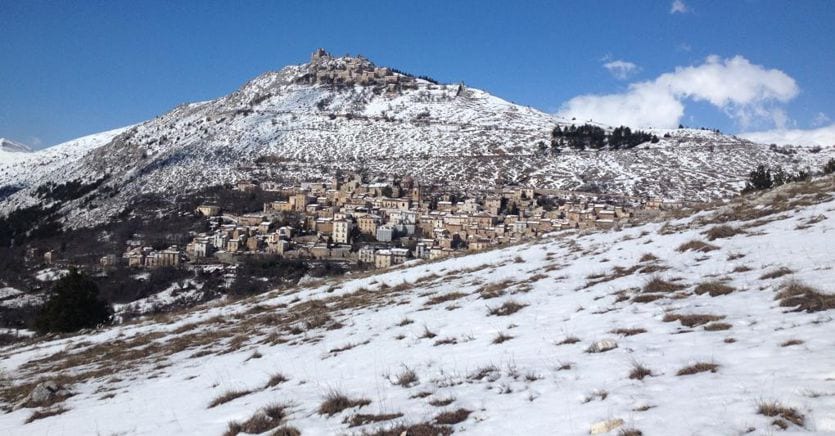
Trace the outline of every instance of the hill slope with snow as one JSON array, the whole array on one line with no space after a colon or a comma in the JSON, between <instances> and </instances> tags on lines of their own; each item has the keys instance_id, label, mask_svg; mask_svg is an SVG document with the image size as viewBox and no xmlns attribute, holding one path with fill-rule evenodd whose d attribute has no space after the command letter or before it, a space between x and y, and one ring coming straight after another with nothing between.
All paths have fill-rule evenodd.
<instances>
[{"instance_id":1,"label":"hill slope with snow","mask_svg":"<svg viewBox=\"0 0 835 436\"><path fill-rule=\"evenodd\" d=\"M716 434L798 434L835 432L835 336L833 332L835 261L835 177L794 184L686 217L609 232L558 233L532 243L430 263L419 263L381 274L311 283L242 301L211 305L183 314L0 349L0 366L5 379L0 395L8 409L0 418L0 432L7 434L215 434L260 433L283 425L307 435L350 434L443 434L582 434L639 430L645 435ZM53 380L73 395L50 407L21 403L39 380Z\"/></svg>"},{"instance_id":2,"label":"hill slope with snow","mask_svg":"<svg viewBox=\"0 0 835 436\"><path fill-rule=\"evenodd\" d=\"M71 226L95 225L121 212L138 195L149 193L174 195L196 191L206 187L251 178L262 180L278 177L293 180L330 178L335 170L360 170L383 176L412 176L425 184L438 183L458 190L477 189L515 183L545 188L590 189L634 195L703 200L727 196L738 191L749 171L759 163L817 170L835 151L829 147L820 152L803 147L777 150L742 139L707 131L685 129L669 131L658 144L646 144L630 151L567 151L557 154L542 151L554 126L583 122L565 120L499 99L483 91L458 84L439 84L378 66L361 57L333 57L317 51L309 63L290 66L257 77L229 95L214 100L182 105L163 115L118 133L99 134L96 146L61 147L60 154L72 149L72 155L45 164L31 160L26 166L0 165L0 190L11 186L0 205L0 213L39 203L36 185L77 180L87 183L109 176L108 180L86 198L64 206Z\"/></svg>"}]
</instances>

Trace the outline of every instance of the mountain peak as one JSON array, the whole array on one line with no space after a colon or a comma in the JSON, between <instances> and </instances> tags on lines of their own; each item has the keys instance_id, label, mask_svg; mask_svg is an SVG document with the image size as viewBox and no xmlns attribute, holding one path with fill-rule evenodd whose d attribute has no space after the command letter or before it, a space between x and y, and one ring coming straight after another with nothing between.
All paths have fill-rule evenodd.
<instances>
[{"instance_id":1,"label":"mountain peak","mask_svg":"<svg viewBox=\"0 0 835 436\"><path fill-rule=\"evenodd\" d=\"M32 152L30 147L21 143L5 138L0 138L0 150L7 152L12 152L27 153Z\"/></svg>"}]
</instances>

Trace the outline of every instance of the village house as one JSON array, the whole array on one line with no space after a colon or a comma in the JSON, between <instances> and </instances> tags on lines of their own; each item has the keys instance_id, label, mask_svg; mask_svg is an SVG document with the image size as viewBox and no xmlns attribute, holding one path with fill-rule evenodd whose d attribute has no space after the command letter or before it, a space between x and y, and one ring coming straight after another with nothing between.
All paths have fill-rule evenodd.
<instances>
[{"instance_id":1,"label":"village house","mask_svg":"<svg viewBox=\"0 0 835 436\"><path fill-rule=\"evenodd\" d=\"M332 236L333 242L339 244L347 244L350 242L350 238L351 232L353 228L353 222L348 220L342 219L333 222L332 230L333 228Z\"/></svg>"},{"instance_id":2,"label":"village house","mask_svg":"<svg viewBox=\"0 0 835 436\"><path fill-rule=\"evenodd\" d=\"M196 208L196 212L206 217L212 217L220 215L221 210L219 206L213 205L201 205Z\"/></svg>"}]
</instances>

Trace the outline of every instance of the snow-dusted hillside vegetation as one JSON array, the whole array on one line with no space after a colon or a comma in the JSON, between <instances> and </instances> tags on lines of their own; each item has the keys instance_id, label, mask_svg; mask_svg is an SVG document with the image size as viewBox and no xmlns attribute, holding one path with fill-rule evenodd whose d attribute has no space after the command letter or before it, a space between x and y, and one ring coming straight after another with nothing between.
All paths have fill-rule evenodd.
<instances>
[{"instance_id":1,"label":"snow-dusted hillside vegetation","mask_svg":"<svg viewBox=\"0 0 835 436\"><path fill-rule=\"evenodd\" d=\"M335 170L364 170L372 174L413 176L425 184L437 183L462 190L516 183L545 188L590 189L627 194L698 200L715 198L737 192L748 172L758 164L816 169L835 153L831 148L818 152L805 148L776 150L735 137L699 130L672 130L656 144L646 144L628 151L564 151L558 154L541 150L549 145L552 127L586 121L560 119L528 107L519 106L462 84L439 84L378 66L361 57L332 57L320 51L306 64L290 66L257 77L229 95L215 100L183 105L166 114L121 132L98 135L95 148L86 144L36 155L72 153L58 161L44 157L25 166L0 166L0 189L5 188L7 200L0 204L0 213L41 201L33 194L38 184L76 179L91 182L108 174L109 179L86 198L65 207L71 225L92 225L118 213L140 193L180 194L210 186L250 178L318 179L331 176ZM105 188L109 195L98 195Z\"/></svg>"},{"instance_id":2,"label":"snow-dusted hillside vegetation","mask_svg":"<svg viewBox=\"0 0 835 436\"><path fill-rule=\"evenodd\" d=\"M237 302L216 303L189 312L67 337L41 340L0 350L5 411L0 417L0 432L7 434L249 434L262 433L318 435L337 434L580 434L601 433L633 435L835 433L835 333L833 326L835 263L835 178L827 178L792 184L685 217L610 232L558 233L533 243L430 263L417 263L382 274L312 283Z\"/></svg>"}]
</instances>

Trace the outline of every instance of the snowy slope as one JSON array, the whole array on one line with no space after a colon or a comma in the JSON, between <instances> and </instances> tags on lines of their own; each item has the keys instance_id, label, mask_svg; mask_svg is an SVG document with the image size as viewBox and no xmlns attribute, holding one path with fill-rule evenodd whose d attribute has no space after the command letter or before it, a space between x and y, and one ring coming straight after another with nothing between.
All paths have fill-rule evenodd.
<instances>
[{"instance_id":1,"label":"snowy slope","mask_svg":"<svg viewBox=\"0 0 835 436\"><path fill-rule=\"evenodd\" d=\"M4 154L0 154L0 194L4 188L16 192L20 190L28 193L28 188L35 188L45 181L56 181L60 183L79 178L78 161L92 150L108 143L115 137L130 127L125 127L86 136L34 152L20 153L15 153L13 158L6 159ZM4 202L4 196L0 196L0 212L13 209L22 205L30 205L35 201L27 195Z\"/></svg>"},{"instance_id":2,"label":"snowy slope","mask_svg":"<svg viewBox=\"0 0 835 436\"><path fill-rule=\"evenodd\" d=\"M780 434L778 419L788 434L830 434L835 431L835 338L833 323L835 269L835 178L788 186L759 197L750 197L693 216L610 232L560 233L533 243L431 263L417 264L386 273L283 290L242 302L212 305L184 314L0 350L0 366L8 381L2 397L13 402L29 391L37 379L59 379L76 394L61 403L62 413L25 423L36 409L23 408L0 415L0 432L13 435L50 434L223 434L231 421L243 423L267 405L284 406L281 422L308 435L356 434L424 423L466 434L585 434L607 423L614 427L610 434L634 428L646 435ZM776 299L790 285L817 288L817 297L805 300L811 311L794 310L797 303ZM336 393L369 403L329 414L320 409L327 397ZM773 401L784 407L782 416L763 416L757 410ZM678 375L697 362L717 366L708 371ZM608 340L617 347L601 353L587 350ZM629 377L638 364L651 372L641 379ZM209 407L231 391L241 391L238 397ZM829 304L830 310L814 311L816 304ZM709 241L706 231L724 237Z\"/></svg>"},{"instance_id":3,"label":"snowy slope","mask_svg":"<svg viewBox=\"0 0 835 436\"><path fill-rule=\"evenodd\" d=\"M229 95L214 100L181 105L170 112L109 137L93 151L80 146L66 165L54 161L40 167L28 165L23 169L0 167L0 185L24 182L22 188L0 203L0 213L39 202L33 195L37 184L49 182L62 183L69 179L96 180L107 174L111 177L101 188L119 192L116 196L86 202L83 210L71 204L65 206L70 226L95 225L120 212L135 196L145 193L182 193L243 179L266 179L277 176L298 180L330 178L335 170L363 170L380 175L413 176L425 184L438 183L461 191L514 183L561 189L595 189L634 195L703 200L725 197L738 191L747 173L759 163L795 168L816 169L835 153L835 149L814 150L799 147L780 152L740 138L696 130L673 130L657 144L628 151L567 151L558 155L542 154L540 144L548 144L554 125L575 123L502 100L483 91L458 84L437 84L392 72L392 78L411 80L412 86L393 90L362 83L336 85L309 80L321 71L338 72L348 64L358 64L369 70L378 67L361 57L315 58L308 63L290 66L258 76Z\"/></svg>"}]
</instances>

